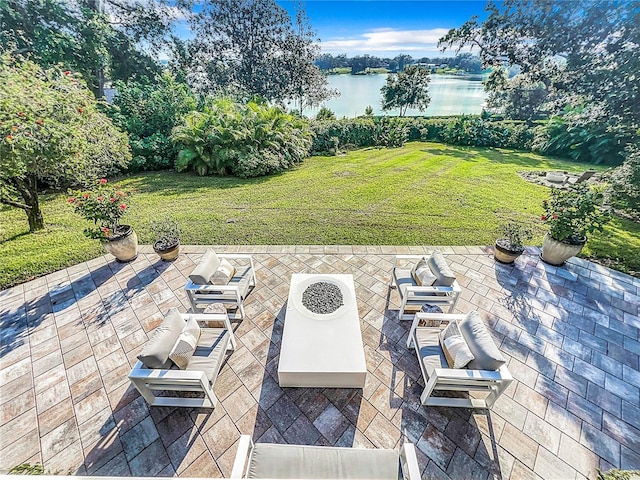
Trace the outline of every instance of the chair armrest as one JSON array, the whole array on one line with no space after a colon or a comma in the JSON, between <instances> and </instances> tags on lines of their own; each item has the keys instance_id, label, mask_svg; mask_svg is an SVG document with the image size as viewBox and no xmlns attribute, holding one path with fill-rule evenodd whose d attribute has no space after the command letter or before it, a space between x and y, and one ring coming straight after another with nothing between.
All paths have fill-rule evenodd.
<instances>
[{"instance_id":1,"label":"chair armrest","mask_svg":"<svg viewBox=\"0 0 640 480\"><path fill-rule=\"evenodd\" d=\"M407 348L411 348L415 331L421 320L430 321L438 321L441 326L427 327L425 328L437 328L441 330L449 323L452 321L460 321L467 316L463 314L429 313L430 312L417 312L414 316L408 335L407 342L406 341Z\"/></svg>"},{"instance_id":2,"label":"chair armrest","mask_svg":"<svg viewBox=\"0 0 640 480\"><path fill-rule=\"evenodd\" d=\"M418 462L414 444L410 443L404 443L400 451L400 459L402 470L404 480L421 480L420 470Z\"/></svg>"},{"instance_id":3,"label":"chair armrest","mask_svg":"<svg viewBox=\"0 0 640 480\"><path fill-rule=\"evenodd\" d=\"M471 378L475 379L494 380L507 380L511 381L512 377L505 364L495 371L489 370L455 369L451 368L447 369L437 368L434 371L434 375L440 378L455 380L463 380Z\"/></svg>"},{"instance_id":4,"label":"chair armrest","mask_svg":"<svg viewBox=\"0 0 640 480\"><path fill-rule=\"evenodd\" d=\"M395 256L393 266L394 271L397 268L399 259L400 260L404 262L405 261L412 260L417 262L417 261L421 259L421 258L428 257L428 255L404 254L400 254Z\"/></svg>"},{"instance_id":5,"label":"chair armrest","mask_svg":"<svg viewBox=\"0 0 640 480\"><path fill-rule=\"evenodd\" d=\"M208 381L204 372L192 370L177 370L155 369L145 368L141 361L138 361L131 371L128 377L135 379L142 379L140 380L155 378L153 379L172 380L203 380Z\"/></svg>"},{"instance_id":6,"label":"chair armrest","mask_svg":"<svg viewBox=\"0 0 640 480\"><path fill-rule=\"evenodd\" d=\"M205 285L201 285L193 283L194 282L189 279L185 287L185 290L190 291L200 291L204 292L209 291L216 291L214 292L224 291L235 292L239 290L239 285L211 285L209 284Z\"/></svg>"},{"instance_id":7,"label":"chair armrest","mask_svg":"<svg viewBox=\"0 0 640 480\"><path fill-rule=\"evenodd\" d=\"M252 452L253 452L254 445L250 435L241 435L238 446L230 478L244 478Z\"/></svg>"},{"instance_id":8,"label":"chair armrest","mask_svg":"<svg viewBox=\"0 0 640 480\"><path fill-rule=\"evenodd\" d=\"M457 291L454 286L418 286L408 285L405 287L407 293L413 292L416 293L453 293Z\"/></svg>"},{"instance_id":9,"label":"chair armrest","mask_svg":"<svg viewBox=\"0 0 640 480\"><path fill-rule=\"evenodd\" d=\"M418 312L414 315L420 320L437 320L444 321L447 323L454 320L459 321L463 320L466 316L466 314L458 314L438 313L422 312Z\"/></svg>"}]
</instances>

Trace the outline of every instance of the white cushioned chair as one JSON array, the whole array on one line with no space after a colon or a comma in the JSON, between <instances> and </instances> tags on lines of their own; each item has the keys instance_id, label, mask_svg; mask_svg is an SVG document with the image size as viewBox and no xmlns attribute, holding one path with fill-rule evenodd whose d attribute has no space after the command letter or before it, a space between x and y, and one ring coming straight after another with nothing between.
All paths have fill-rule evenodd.
<instances>
[{"instance_id":1,"label":"white cushioned chair","mask_svg":"<svg viewBox=\"0 0 640 480\"><path fill-rule=\"evenodd\" d=\"M452 312L458 300L461 289L446 261L441 253L436 250L429 256L413 255L396 255L391 277L391 288L397 287L401 302L398 314L398 320L411 320L415 312L425 304L438 306L444 308L448 312ZM415 279L420 277L420 270L424 270L423 277L427 280L427 284L419 284ZM416 266L420 267L422 263L422 269L418 268L418 274L416 274Z\"/></svg>"},{"instance_id":2,"label":"white cushioned chair","mask_svg":"<svg viewBox=\"0 0 640 480\"><path fill-rule=\"evenodd\" d=\"M232 471L230 478L286 479L356 479L379 480L420 480L420 473L414 444L405 443L400 451L387 449L370 449L274 444L262 443L254 444L249 435L241 435Z\"/></svg>"},{"instance_id":3,"label":"white cushioned chair","mask_svg":"<svg viewBox=\"0 0 640 480\"><path fill-rule=\"evenodd\" d=\"M505 360L495 344L477 311L465 315L428 313L418 312L414 317L407 341L407 348L414 347L425 383L425 388L421 396L421 404L428 406L441 406L489 409L513 380L505 364ZM466 343L473 357L465 368L450 368L442 344L441 333L451 322L457 322L459 331ZM483 392L487 395L479 398L471 395L466 398L455 398L432 395L439 391Z\"/></svg>"},{"instance_id":4,"label":"white cushioned chair","mask_svg":"<svg viewBox=\"0 0 640 480\"><path fill-rule=\"evenodd\" d=\"M227 314L181 314L175 309L171 309L149 339L128 377L134 386L151 406L169 406L214 408L218 402L213 390L214 384L227 353L235 349L236 343ZM177 343L189 322L196 322L203 325L199 328L198 339L194 338L195 350L176 352ZM171 392L200 392L202 396L191 398L180 396L167 396ZM220 325L216 328L210 328L213 323ZM182 365L182 369L176 365Z\"/></svg>"},{"instance_id":5,"label":"white cushioned chair","mask_svg":"<svg viewBox=\"0 0 640 480\"><path fill-rule=\"evenodd\" d=\"M200 312L209 305L213 303L221 303L228 309L232 309L236 312L231 315L231 319L243 319L245 314L243 303L248 294L256 284L255 270L252 256L244 254L216 254L212 249L208 249L206 253L190 275L185 289L194 312ZM226 262L233 268L232 275L226 283L215 280L219 270Z\"/></svg>"}]
</instances>

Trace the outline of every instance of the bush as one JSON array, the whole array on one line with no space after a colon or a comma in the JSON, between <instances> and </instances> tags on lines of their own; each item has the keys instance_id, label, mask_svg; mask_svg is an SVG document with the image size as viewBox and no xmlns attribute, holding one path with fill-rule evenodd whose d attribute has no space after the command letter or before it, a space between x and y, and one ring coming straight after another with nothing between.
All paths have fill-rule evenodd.
<instances>
[{"instance_id":1,"label":"bush","mask_svg":"<svg viewBox=\"0 0 640 480\"><path fill-rule=\"evenodd\" d=\"M166 72L157 79L157 83L143 81L115 82L117 93L114 99L114 104L107 112L118 126L128 133L133 159L129 166L131 172L172 168L178 151L170 139L171 131L182 119L186 113L195 109L197 104L196 100L186 85L178 82L171 74Z\"/></svg>"},{"instance_id":2,"label":"bush","mask_svg":"<svg viewBox=\"0 0 640 480\"><path fill-rule=\"evenodd\" d=\"M312 127L315 134L312 150L314 154L332 153L335 148L335 139L338 139L338 146L344 148L358 148L370 146L400 146L406 141L436 141L458 145L483 146L529 150L534 137L534 128L524 122L516 121L504 121L492 122L476 116L463 116L452 117L362 117L349 119L345 118L329 122L313 122Z\"/></svg>"},{"instance_id":3,"label":"bush","mask_svg":"<svg viewBox=\"0 0 640 480\"><path fill-rule=\"evenodd\" d=\"M608 125L605 120L588 118L587 113L579 109L568 110L564 115L554 116L537 129L532 149L542 154L566 157L578 161L598 164L619 165L625 160L624 148L632 142L636 136L629 128L619 125Z\"/></svg>"},{"instance_id":4,"label":"bush","mask_svg":"<svg viewBox=\"0 0 640 480\"><path fill-rule=\"evenodd\" d=\"M222 175L231 173L241 177L254 177L280 172L301 161L309 152L312 133L305 119L286 113L278 107L270 107L253 101L243 105L226 98L211 100L201 112L195 111L188 114L181 125L176 126L173 131L172 140L181 147L175 164L178 171L192 169L199 175L217 174Z\"/></svg>"},{"instance_id":5,"label":"bush","mask_svg":"<svg viewBox=\"0 0 640 480\"><path fill-rule=\"evenodd\" d=\"M607 194L609 201L614 208L624 211L633 218L640 219L640 145L636 145L628 147L628 154L627 158L622 165L614 170L610 176L610 185Z\"/></svg>"}]
</instances>

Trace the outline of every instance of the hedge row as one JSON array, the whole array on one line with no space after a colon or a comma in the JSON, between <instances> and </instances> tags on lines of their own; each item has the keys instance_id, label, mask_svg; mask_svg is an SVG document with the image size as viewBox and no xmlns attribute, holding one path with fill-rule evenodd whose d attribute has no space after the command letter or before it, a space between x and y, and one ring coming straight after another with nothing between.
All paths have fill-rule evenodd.
<instances>
[{"instance_id":1,"label":"hedge row","mask_svg":"<svg viewBox=\"0 0 640 480\"><path fill-rule=\"evenodd\" d=\"M512 121L490 121L477 116L464 115L455 117L371 117L345 118L334 120L314 121L311 126L314 131L314 140L311 151L315 154L335 153L341 149L358 148L372 146L401 146L408 140L436 141L457 145L509 148L523 150L530 150L535 136L534 128L524 122Z\"/></svg>"}]
</instances>

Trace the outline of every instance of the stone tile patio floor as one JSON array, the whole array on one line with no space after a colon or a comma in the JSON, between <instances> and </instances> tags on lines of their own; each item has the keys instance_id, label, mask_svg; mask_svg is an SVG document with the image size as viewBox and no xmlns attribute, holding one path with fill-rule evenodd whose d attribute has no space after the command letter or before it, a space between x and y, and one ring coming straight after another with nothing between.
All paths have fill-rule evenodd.
<instances>
[{"instance_id":1,"label":"stone tile patio floor","mask_svg":"<svg viewBox=\"0 0 640 480\"><path fill-rule=\"evenodd\" d=\"M423 477L460 479L595 478L597 468L640 468L640 322L638 315L640 280L576 258L563 269L542 264L534 247L512 267L494 263L490 247L442 247L464 290L457 311L479 310L507 359L514 381L491 411L424 407L418 403L423 384L415 355L404 346L410 322L397 320L398 296L387 284L395 253L425 253L432 247L341 246L263 246L215 247L217 251L254 253L259 284L246 301L247 318L234 324L239 346L222 369L214 388L221 401L215 411L149 407L127 381L128 373L149 334L169 307L189 308L183 288L187 277L206 247L186 247L176 263L161 263L147 246L133 263L119 264L107 255L0 292L1 349L0 392L0 470L26 462L42 462L46 471L83 475L216 477L229 476L240 434L251 434L256 441L366 447L397 447L404 439L416 443ZM295 273L351 273L354 277L368 368L365 389L280 389L276 372L290 274Z\"/></svg>"}]
</instances>

